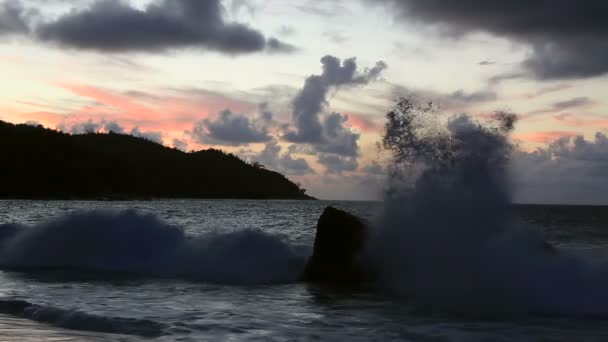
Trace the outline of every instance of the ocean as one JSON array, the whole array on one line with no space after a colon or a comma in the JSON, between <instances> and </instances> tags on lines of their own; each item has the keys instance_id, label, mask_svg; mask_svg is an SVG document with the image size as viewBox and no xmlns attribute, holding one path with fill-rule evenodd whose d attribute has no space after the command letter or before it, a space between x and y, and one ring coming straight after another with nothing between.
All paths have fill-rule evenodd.
<instances>
[{"instance_id":1,"label":"ocean","mask_svg":"<svg viewBox=\"0 0 608 342\"><path fill-rule=\"evenodd\" d=\"M14 231L29 231L3 246L0 255L4 270L0 272L0 341L131 341L144 340L167 341L572 341L608 341L608 308L586 315L577 309L570 314L562 311L538 313L506 312L499 307L483 311L426 309L407 298L379 288L342 289L296 282L313 243L316 223L324 208L330 205L373 220L383 211L381 203L325 201L170 200L136 202L48 201L0 201L0 237L10 240ZM601 259L608 239L608 207L524 206L514 210L519 221L534 227L562 253L575 253L591 259ZM551 300L572 301L566 297ZM552 291L552 285L542 291Z\"/></svg>"}]
</instances>

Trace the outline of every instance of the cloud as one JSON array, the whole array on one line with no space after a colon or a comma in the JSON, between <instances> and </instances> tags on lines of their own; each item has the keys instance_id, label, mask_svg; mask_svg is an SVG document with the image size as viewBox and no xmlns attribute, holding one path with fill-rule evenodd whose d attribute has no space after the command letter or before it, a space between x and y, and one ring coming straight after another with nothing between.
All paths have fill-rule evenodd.
<instances>
[{"instance_id":1,"label":"cloud","mask_svg":"<svg viewBox=\"0 0 608 342\"><path fill-rule=\"evenodd\" d=\"M337 113L332 113L324 117L323 126L324 143L315 145L318 152L337 154L343 156L356 157L359 153L359 149L358 142L360 135L351 131L352 130L344 125L348 122L348 116Z\"/></svg>"},{"instance_id":2,"label":"cloud","mask_svg":"<svg viewBox=\"0 0 608 342\"><path fill-rule=\"evenodd\" d=\"M108 121L104 120L96 121L90 119L86 121L77 122L70 124L63 122L58 125L58 130L75 134L107 133L124 134L128 134L137 137L146 139L159 144L163 144L162 134L161 132L147 131L142 131L138 126L134 127L127 133L121 125L114 121Z\"/></svg>"},{"instance_id":3,"label":"cloud","mask_svg":"<svg viewBox=\"0 0 608 342\"><path fill-rule=\"evenodd\" d=\"M292 26L286 25L282 25L278 30L278 34L282 36L292 36L297 34L297 33L296 29Z\"/></svg>"},{"instance_id":4,"label":"cloud","mask_svg":"<svg viewBox=\"0 0 608 342\"><path fill-rule=\"evenodd\" d=\"M452 112L460 112L470 110L472 106L479 104L490 102L498 100L498 95L496 92L489 90L482 90L470 92L459 89L450 93L443 93L428 89L412 88L408 88L398 85L393 85L391 92L389 92L387 100L392 100L397 97L408 96L412 96L423 102L430 101L439 106L442 110Z\"/></svg>"},{"instance_id":5,"label":"cloud","mask_svg":"<svg viewBox=\"0 0 608 342\"><path fill-rule=\"evenodd\" d=\"M554 85L541 88L531 93L526 94L522 95L527 99L533 99L552 93L573 88L573 85L569 84L558 84Z\"/></svg>"},{"instance_id":6,"label":"cloud","mask_svg":"<svg viewBox=\"0 0 608 342\"><path fill-rule=\"evenodd\" d=\"M346 157L338 155L325 153L319 153L317 161L326 168L327 173L339 173L351 171L355 171L358 167L358 162L356 157Z\"/></svg>"},{"instance_id":7,"label":"cloud","mask_svg":"<svg viewBox=\"0 0 608 342\"><path fill-rule=\"evenodd\" d=\"M30 31L27 22L28 18L28 14L19 1L8 1L0 3L0 35L19 34L26 34Z\"/></svg>"},{"instance_id":8,"label":"cloud","mask_svg":"<svg viewBox=\"0 0 608 342\"><path fill-rule=\"evenodd\" d=\"M72 134L85 134L96 133L100 131L103 127L103 124L94 122L90 119L89 121L77 123L72 126L68 131Z\"/></svg>"},{"instance_id":9,"label":"cloud","mask_svg":"<svg viewBox=\"0 0 608 342\"><path fill-rule=\"evenodd\" d=\"M105 121L107 120L94 121L91 119L84 121L78 121L71 124L63 122L58 125L58 129L65 132L69 132L71 134L85 134L105 132L106 133L111 133L124 134L124 128L115 121Z\"/></svg>"},{"instance_id":10,"label":"cloud","mask_svg":"<svg viewBox=\"0 0 608 342\"><path fill-rule=\"evenodd\" d=\"M179 139L174 139L172 144L174 148L184 151L187 151L188 147L188 145L186 141Z\"/></svg>"},{"instance_id":11,"label":"cloud","mask_svg":"<svg viewBox=\"0 0 608 342\"><path fill-rule=\"evenodd\" d=\"M601 0L592 0L579 2L570 0L534 1L470 0L465 3L448 0L367 0L371 2L389 4L394 12L409 20L413 18L437 27L446 35L452 36L478 32L485 32L529 45L531 49L531 55L522 63L522 67L538 79L560 79L594 77L608 73L608 22L605 15L608 11L608 2Z\"/></svg>"},{"instance_id":12,"label":"cloud","mask_svg":"<svg viewBox=\"0 0 608 342\"><path fill-rule=\"evenodd\" d=\"M153 2L142 10L134 7L122 0L97 0L89 7L72 11L54 21L43 23L36 28L36 36L43 41L48 41L75 48L108 52L157 51L195 47L230 54L238 54L256 52L265 50L271 52L293 52L293 47L274 38L267 38L260 32L243 24L224 21L220 0L165 0Z\"/></svg>"},{"instance_id":13,"label":"cloud","mask_svg":"<svg viewBox=\"0 0 608 342\"><path fill-rule=\"evenodd\" d=\"M130 132L129 134L133 136L145 139L159 144L163 144L162 133L160 132L145 132L141 131L139 127L134 127Z\"/></svg>"},{"instance_id":14,"label":"cloud","mask_svg":"<svg viewBox=\"0 0 608 342\"><path fill-rule=\"evenodd\" d=\"M355 58L350 58L343 61L333 56L327 55L321 59L323 71L318 75L312 75L307 78L302 89L296 94L292 104L293 110L292 115L293 125L287 125L283 138L287 141L299 144L307 144L313 147L314 152L319 153L318 157L321 164L325 166L329 172L338 172L354 170L357 166L356 160L359 155L359 149L358 142L361 136L348 126L349 119L348 115L337 113L324 113L327 102L328 93L333 89L338 89L342 87L360 86L379 79L380 75L388 66L380 60L374 67L359 71Z\"/></svg>"},{"instance_id":15,"label":"cloud","mask_svg":"<svg viewBox=\"0 0 608 342\"><path fill-rule=\"evenodd\" d=\"M288 152L281 155L282 148L275 139L266 144L265 148L256 156L253 159L266 167L270 168L289 175L302 175L314 173L314 172L305 159L301 158L294 158L291 154L293 150L292 148L288 148Z\"/></svg>"},{"instance_id":16,"label":"cloud","mask_svg":"<svg viewBox=\"0 0 608 342\"><path fill-rule=\"evenodd\" d=\"M363 85L377 79L387 66L384 62L380 61L372 68L364 70L362 73L358 72L355 58L350 58L343 61L333 56L328 55L320 59L324 69L321 75L313 75L307 78L303 87L296 96L293 102L293 117L295 130L290 131L284 136L288 141L302 143L321 143L323 139L323 127L320 120L320 115L327 102L327 95L331 88L336 88L347 86Z\"/></svg>"},{"instance_id":17,"label":"cloud","mask_svg":"<svg viewBox=\"0 0 608 342\"><path fill-rule=\"evenodd\" d=\"M564 101L556 102L553 105L554 110L559 111L587 106L594 104L594 103L590 98L586 97L577 97L572 99Z\"/></svg>"},{"instance_id":18,"label":"cloud","mask_svg":"<svg viewBox=\"0 0 608 342\"><path fill-rule=\"evenodd\" d=\"M122 126L121 126L117 123L113 121L111 121L105 123L105 130L108 132L119 134L123 134L124 132L124 130Z\"/></svg>"},{"instance_id":19,"label":"cloud","mask_svg":"<svg viewBox=\"0 0 608 342\"><path fill-rule=\"evenodd\" d=\"M562 101L554 102L550 107L537 110L530 112L526 117L530 117L539 114L550 113L561 112L572 109L588 107L594 105L595 101L587 97L578 97Z\"/></svg>"},{"instance_id":20,"label":"cloud","mask_svg":"<svg viewBox=\"0 0 608 342\"><path fill-rule=\"evenodd\" d=\"M350 13L349 8L343 4L341 0L320 1L318 0L309 0L295 6L295 8L304 13L322 17L329 19L341 15L346 15Z\"/></svg>"},{"instance_id":21,"label":"cloud","mask_svg":"<svg viewBox=\"0 0 608 342\"><path fill-rule=\"evenodd\" d=\"M224 110L218 114L217 118L213 119L203 119L196 123L191 133L193 137L198 143L205 144L230 145L230 146L245 145L251 143L256 143L267 142L272 140L269 129L273 123L272 113L268 111L262 111L259 116L251 119L245 115L233 113L231 110Z\"/></svg>"},{"instance_id":22,"label":"cloud","mask_svg":"<svg viewBox=\"0 0 608 342\"><path fill-rule=\"evenodd\" d=\"M332 43L340 45L345 43L349 41L350 37L339 31L331 30L323 32L323 36L329 39Z\"/></svg>"},{"instance_id":23,"label":"cloud","mask_svg":"<svg viewBox=\"0 0 608 342\"><path fill-rule=\"evenodd\" d=\"M569 137L576 136L580 133L572 131L546 131L542 132L522 133L512 135L513 138L519 141L525 142L536 143L541 143L545 144L564 137Z\"/></svg>"},{"instance_id":24,"label":"cloud","mask_svg":"<svg viewBox=\"0 0 608 342\"><path fill-rule=\"evenodd\" d=\"M539 149L530 153L519 151L513 155L511 169L516 185L515 199L522 202L544 203L599 204L608 204L608 150L608 138L602 133L597 132L593 141L587 140L581 136L560 138L552 142L547 148Z\"/></svg>"},{"instance_id":25,"label":"cloud","mask_svg":"<svg viewBox=\"0 0 608 342\"><path fill-rule=\"evenodd\" d=\"M275 38L269 38L267 42L267 47L269 52L272 53L290 53L294 52L298 50L296 46L281 41Z\"/></svg>"},{"instance_id":26,"label":"cloud","mask_svg":"<svg viewBox=\"0 0 608 342\"><path fill-rule=\"evenodd\" d=\"M462 90L458 90L445 97L446 100L452 102L471 103L475 103L493 101L497 99L497 94L492 91L480 91L469 93L467 93Z\"/></svg>"},{"instance_id":27,"label":"cloud","mask_svg":"<svg viewBox=\"0 0 608 342\"><path fill-rule=\"evenodd\" d=\"M381 164L376 161L372 161L371 163L363 167L362 170L365 174L366 173L374 175L383 175L386 173L386 169Z\"/></svg>"}]
</instances>

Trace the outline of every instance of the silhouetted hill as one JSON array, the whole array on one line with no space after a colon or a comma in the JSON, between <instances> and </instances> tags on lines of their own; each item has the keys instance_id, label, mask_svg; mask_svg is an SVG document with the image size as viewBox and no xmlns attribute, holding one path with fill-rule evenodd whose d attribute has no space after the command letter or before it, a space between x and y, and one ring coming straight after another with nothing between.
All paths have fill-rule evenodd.
<instances>
[{"instance_id":1,"label":"silhouetted hill","mask_svg":"<svg viewBox=\"0 0 608 342\"><path fill-rule=\"evenodd\" d=\"M166 147L144 139L122 134L98 134L70 135L38 126L16 125L0 121L0 198L55 199L94 199L103 198L120 199L143 198L241 198L264 199L310 199L299 186L278 173L248 164L234 155L213 149L188 153Z\"/></svg>"}]
</instances>

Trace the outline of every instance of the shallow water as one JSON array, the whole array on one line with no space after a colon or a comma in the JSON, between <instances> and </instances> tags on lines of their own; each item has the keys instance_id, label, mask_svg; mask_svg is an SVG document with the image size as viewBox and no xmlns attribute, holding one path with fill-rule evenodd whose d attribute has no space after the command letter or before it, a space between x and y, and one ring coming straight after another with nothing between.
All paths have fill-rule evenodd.
<instances>
[{"instance_id":1,"label":"shallow water","mask_svg":"<svg viewBox=\"0 0 608 342\"><path fill-rule=\"evenodd\" d=\"M404 301L379 292L365 289L345 291L297 283L225 285L199 279L194 280L182 277L135 276L123 273L83 271L48 270L31 272L0 272L0 340L77 340L108 341L150 339L165 341L233 340L238 341L494 341L604 341L608 339L607 320L600 318L548 317L518 315L509 317L488 315L465 317L415 309ZM166 223L183 228L189 239L213 232L238 231L251 228L282 237L288 245L306 253L313 241L316 222L324 207L330 204L371 219L379 209L379 204L360 202L290 201L175 200L171 201L121 202L0 201L0 224L13 223L35 225L80 210L107 209L131 209L156 215ZM564 250L572 249L601 255L608 239L603 216L604 208L570 209L566 215L557 215L565 211L550 207L528 207L520 210L520 217L541 227L549 240ZM213 260L217 268L206 266L212 272L227 266L220 260ZM27 306L16 314L10 310L16 305Z\"/></svg>"}]
</instances>

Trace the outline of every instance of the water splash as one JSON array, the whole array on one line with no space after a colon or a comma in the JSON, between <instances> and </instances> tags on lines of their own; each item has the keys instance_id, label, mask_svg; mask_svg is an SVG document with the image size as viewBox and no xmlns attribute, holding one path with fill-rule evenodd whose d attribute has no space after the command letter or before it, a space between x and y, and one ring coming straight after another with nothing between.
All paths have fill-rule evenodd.
<instances>
[{"instance_id":1,"label":"water splash","mask_svg":"<svg viewBox=\"0 0 608 342\"><path fill-rule=\"evenodd\" d=\"M516 220L511 209L510 185L507 168L512 147L508 139L516 118L511 114L498 112L493 123L482 124L465 115L454 116L443 122L436 114L432 105L419 105L410 99L401 99L393 111L389 113L384 145L392 153L394 161L384 213L378 221L368 252L373 267L378 271L382 287L430 310L445 310L476 314L491 313L529 313L608 316L608 264L587 258L562 252L556 255L543 240L539 230Z\"/></svg>"}]
</instances>

